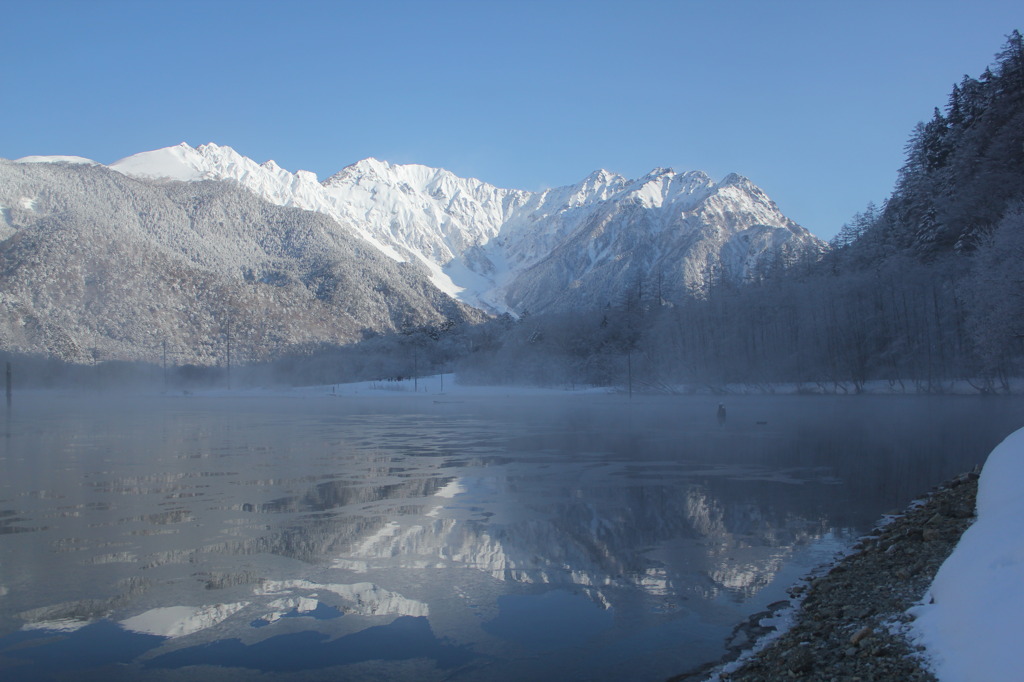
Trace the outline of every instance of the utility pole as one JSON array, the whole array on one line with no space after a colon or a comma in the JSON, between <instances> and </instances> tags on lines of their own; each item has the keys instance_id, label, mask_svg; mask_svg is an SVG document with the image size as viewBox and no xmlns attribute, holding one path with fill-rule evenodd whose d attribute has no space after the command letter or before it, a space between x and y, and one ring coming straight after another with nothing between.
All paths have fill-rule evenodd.
<instances>
[{"instance_id":1,"label":"utility pole","mask_svg":"<svg viewBox=\"0 0 1024 682\"><path fill-rule=\"evenodd\" d=\"M7 361L6 364L6 404L8 409L10 409L12 405L12 367L11 362Z\"/></svg>"},{"instance_id":2,"label":"utility pole","mask_svg":"<svg viewBox=\"0 0 1024 682\"><path fill-rule=\"evenodd\" d=\"M627 351L627 368L628 390L628 396L631 401L632 398L632 372L631 353L631 349Z\"/></svg>"},{"instance_id":3,"label":"utility pole","mask_svg":"<svg viewBox=\"0 0 1024 682\"><path fill-rule=\"evenodd\" d=\"M231 338L230 333L226 333L226 370L227 388L231 390Z\"/></svg>"}]
</instances>

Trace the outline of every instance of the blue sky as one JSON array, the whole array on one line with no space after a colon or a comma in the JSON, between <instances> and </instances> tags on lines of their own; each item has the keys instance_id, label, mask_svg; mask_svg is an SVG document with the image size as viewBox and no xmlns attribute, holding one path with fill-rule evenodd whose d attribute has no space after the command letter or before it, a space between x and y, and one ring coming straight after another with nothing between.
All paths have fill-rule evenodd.
<instances>
[{"instance_id":1,"label":"blue sky","mask_svg":"<svg viewBox=\"0 0 1024 682\"><path fill-rule=\"evenodd\" d=\"M0 68L0 158L48 154L80 155L106 163L134 153L176 144L216 142L262 162L272 158L288 170L311 169L323 178L364 157L437 166L504 187L535 189L574 183L601 166L632 178L659 166L705 171L717 178L736 171L760 185L790 217L825 239L870 201L882 202L891 189L914 123L928 118L964 74L980 75L1013 28L1024 29L1024 5L1019 0L693 1L615 0L420 1L202 0L4 0Z\"/></svg>"}]
</instances>

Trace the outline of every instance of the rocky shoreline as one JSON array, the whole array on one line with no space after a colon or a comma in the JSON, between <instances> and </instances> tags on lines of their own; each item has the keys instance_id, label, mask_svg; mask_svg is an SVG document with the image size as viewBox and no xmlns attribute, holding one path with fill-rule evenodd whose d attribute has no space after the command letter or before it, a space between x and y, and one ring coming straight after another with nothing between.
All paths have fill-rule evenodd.
<instances>
[{"instance_id":1,"label":"rocky shoreline","mask_svg":"<svg viewBox=\"0 0 1024 682\"><path fill-rule=\"evenodd\" d=\"M820 576L812 577L789 591L793 601L799 603L791 628L761 648L749 649L756 640L775 630L765 621L792 604L780 601L736 628L730 641L730 655L714 666L673 677L670 682L693 682L710 679L731 682L766 682L790 678L816 682L889 680L932 681L936 679L922 664L919 654L902 634L910 618L905 611L923 598L937 571L974 518L978 475L975 471L960 476L934 489L926 498L914 503L901 515L876 528L855 545L852 552Z\"/></svg>"}]
</instances>

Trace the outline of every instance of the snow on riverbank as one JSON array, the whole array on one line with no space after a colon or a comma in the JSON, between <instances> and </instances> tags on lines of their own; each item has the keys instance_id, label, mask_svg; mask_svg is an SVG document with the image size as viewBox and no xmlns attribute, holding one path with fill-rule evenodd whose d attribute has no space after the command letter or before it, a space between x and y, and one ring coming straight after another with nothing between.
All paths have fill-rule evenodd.
<instances>
[{"instance_id":1,"label":"snow on riverbank","mask_svg":"<svg viewBox=\"0 0 1024 682\"><path fill-rule=\"evenodd\" d=\"M934 673L943 682L966 682L1019 679L1021 618L1024 613L1024 532L1021 525L1024 513L1024 428L1012 434L993 450L984 467L979 482L976 522L965 532L953 553L941 567L922 605L911 610L916 617L911 634L917 643L924 645Z\"/></svg>"}]
</instances>

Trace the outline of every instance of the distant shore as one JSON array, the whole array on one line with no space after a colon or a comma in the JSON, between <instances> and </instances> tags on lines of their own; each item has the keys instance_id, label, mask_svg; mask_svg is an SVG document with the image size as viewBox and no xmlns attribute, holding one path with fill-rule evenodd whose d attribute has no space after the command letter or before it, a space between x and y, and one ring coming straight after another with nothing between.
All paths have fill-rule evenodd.
<instances>
[{"instance_id":1,"label":"distant shore","mask_svg":"<svg viewBox=\"0 0 1024 682\"><path fill-rule=\"evenodd\" d=\"M696 382L686 383L635 382L631 389L623 384L599 386L583 384L561 384L545 386L526 384L479 384L462 382L456 372L414 377L397 377L339 383L294 386L282 384L253 385L247 384L220 384L170 385L130 383L117 386L102 384L95 385L14 387L15 399L21 394L43 393L120 392L148 395L224 397L262 397L267 396L307 398L329 396L435 396L451 394L482 396L602 394L648 396L658 395L727 397L732 396L851 396L855 395L894 396L1024 396L1024 378L1015 378L1000 386L986 388L983 381L961 380L952 381L876 380L859 383L840 381L717 384Z\"/></svg>"}]
</instances>

